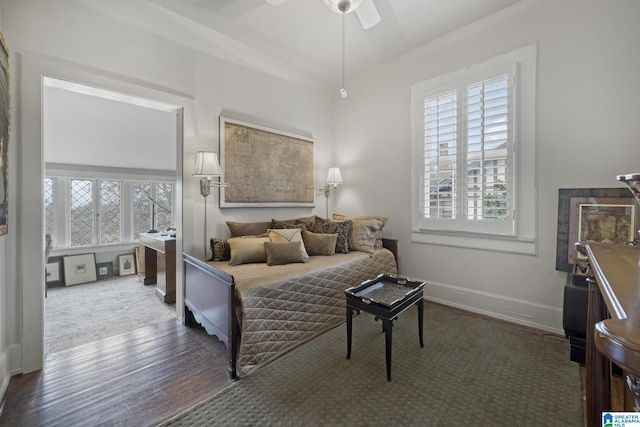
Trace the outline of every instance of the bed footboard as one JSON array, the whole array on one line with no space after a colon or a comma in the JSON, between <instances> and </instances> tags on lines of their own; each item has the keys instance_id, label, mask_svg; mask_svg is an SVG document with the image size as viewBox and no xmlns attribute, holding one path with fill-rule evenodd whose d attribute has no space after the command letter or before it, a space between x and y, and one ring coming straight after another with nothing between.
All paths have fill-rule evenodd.
<instances>
[{"instance_id":1,"label":"bed footboard","mask_svg":"<svg viewBox=\"0 0 640 427\"><path fill-rule=\"evenodd\" d=\"M203 326L208 334L217 336L228 348L229 372L232 379L237 378L236 367L239 333L239 328L235 310L235 287L233 277L187 254L183 254L185 294L184 298L185 306L185 322L187 326L192 326L193 320Z\"/></svg>"}]
</instances>

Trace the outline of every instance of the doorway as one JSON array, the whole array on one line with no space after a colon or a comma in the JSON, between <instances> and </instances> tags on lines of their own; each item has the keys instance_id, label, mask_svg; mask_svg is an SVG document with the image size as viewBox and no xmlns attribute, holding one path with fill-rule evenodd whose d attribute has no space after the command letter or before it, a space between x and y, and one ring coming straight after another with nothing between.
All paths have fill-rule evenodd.
<instances>
[{"instance_id":1,"label":"doorway","mask_svg":"<svg viewBox=\"0 0 640 427\"><path fill-rule=\"evenodd\" d=\"M178 109L174 106L121 93L45 76L43 80L43 96L44 210L45 231L53 242L51 254L47 261L45 292L44 350L46 354L100 339L176 315L174 306L169 310L155 298L153 290L136 281L137 275L125 276L119 269L118 259L133 253L138 233L147 231L157 221L150 201L162 195L174 213L177 176L177 119ZM78 276L72 267L73 260L88 258L91 265ZM138 323L134 321L136 311L146 313ZM172 220L165 216L165 226L176 227ZM57 274L53 278L48 272L52 268Z\"/></svg>"},{"instance_id":2,"label":"doorway","mask_svg":"<svg viewBox=\"0 0 640 427\"><path fill-rule=\"evenodd\" d=\"M41 369L43 365L44 347L44 293L45 285L44 260L45 236L42 212L44 208L42 186L44 178L43 107L42 101L44 94L43 76L54 76L58 79L79 82L91 87L102 88L148 100L157 100L175 108L176 132L176 201L175 220L178 236L176 240L176 253L182 253L183 203L182 199L183 161L183 128L185 109L192 115L193 98L178 94L169 88L147 85L142 82L94 69L90 70L47 58L19 55L20 69L18 114L20 121L17 126L20 151L19 161L15 168L18 184L17 214L21 220L17 227L16 239L20 242L16 255L17 263L16 275L21 296L16 311L21 339L14 350L16 363L14 369L27 373ZM176 315L179 320L184 317L182 283L182 263L177 263Z\"/></svg>"}]
</instances>

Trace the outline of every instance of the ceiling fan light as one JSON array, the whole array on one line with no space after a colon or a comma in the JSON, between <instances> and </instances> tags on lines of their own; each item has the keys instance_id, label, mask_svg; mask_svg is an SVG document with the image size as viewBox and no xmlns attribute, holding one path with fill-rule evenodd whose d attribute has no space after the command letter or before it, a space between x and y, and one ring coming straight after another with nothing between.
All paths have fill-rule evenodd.
<instances>
[{"instance_id":1,"label":"ceiling fan light","mask_svg":"<svg viewBox=\"0 0 640 427\"><path fill-rule=\"evenodd\" d=\"M326 5L332 10L337 13L349 13L353 11L361 4L363 0L323 0Z\"/></svg>"}]
</instances>

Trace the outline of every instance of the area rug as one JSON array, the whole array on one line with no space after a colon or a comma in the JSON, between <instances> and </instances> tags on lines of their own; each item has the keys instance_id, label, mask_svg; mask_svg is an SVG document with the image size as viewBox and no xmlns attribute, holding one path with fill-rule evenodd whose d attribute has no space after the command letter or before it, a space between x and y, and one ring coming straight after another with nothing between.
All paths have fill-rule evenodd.
<instances>
[{"instance_id":1,"label":"area rug","mask_svg":"<svg viewBox=\"0 0 640 427\"><path fill-rule=\"evenodd\" d=\"M354 319L352 358L346 361L346 327L342 325L299 347L245 378L238 380L214 396L166 422L164 426L222 425L247 426L371 425L472 426L506 425L517 426L582 426L580 373L578 365L569 361L569 343L563 337L433 304L425 304L425 348L420 349L417 329L417 312L414 308L402 314L393 327L392 382L386 381L384 339L381 324L368 314L361 314Z\"/></svg>"},{"instance_id":2,"label":"area rug","mask_svg":"<svg viewBox=\"0 0 640 427\"><path fill-rule=\"evenodd\" d=\"M52 353L163 321L176 318L175 305L166 305L156 297L154 285L143 285L135 275L129 275L73 286L49 288L45 300L45 354Z\"/></svg>"}]
</instances>

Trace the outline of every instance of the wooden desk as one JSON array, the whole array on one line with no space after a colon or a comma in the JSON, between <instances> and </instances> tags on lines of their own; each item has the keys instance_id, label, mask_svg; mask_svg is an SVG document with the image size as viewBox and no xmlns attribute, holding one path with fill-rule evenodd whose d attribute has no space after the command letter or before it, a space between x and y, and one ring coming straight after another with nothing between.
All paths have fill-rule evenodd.
<instances>
[{"instance_id":1,"label":"wooden desk","mask_svg":"<svg viewBox=\"0 0 640 427\"><path fill-rule=\"evenodd\" d=\"M156 294L161 301L168 304L176 302L176 239L167 235L163 236L158 233L141 233L139 236L139 241L145 248L145 270L144 285L156 283Z\"/></svg>"},{"instance_id":2,"label":"wooden desk","mask_svg":"<svg viewBox=\"0 0 640 427\"><path fill-rule=\"evenodd\" d=\"M611 410L610 361L614 362L624 370L628 385L633 393L635 410L639 407L640 395L640 247L619 245L589 243L585 248L594 278L589 280L589 299L587 321L587 352L586 371L587 426L601 426L602 412Z\"/></svg>"}]
</instances>

